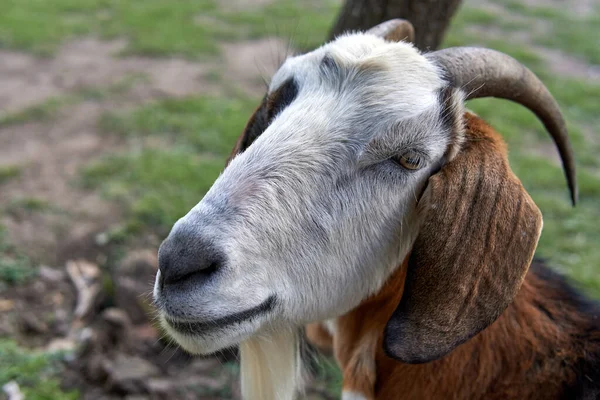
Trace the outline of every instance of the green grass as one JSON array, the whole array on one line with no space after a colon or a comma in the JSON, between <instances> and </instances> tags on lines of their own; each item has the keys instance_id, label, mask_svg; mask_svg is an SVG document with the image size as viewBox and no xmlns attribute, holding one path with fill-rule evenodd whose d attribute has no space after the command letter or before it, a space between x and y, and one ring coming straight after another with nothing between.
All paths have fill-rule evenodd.
<instances>
[{"instance_id":1,"label":"green grass","mask_svg":"<svg viewBox=\"0 0 600 400\"><path fill-rule=\"evenodd\" d=\"M73 92L59 96L50 98L38 104L23 109L13 113L0 114L0 128L30 122L42 121L55 119L65 107L79 103L83 101L103 101L114 95L119 95L127 92L137 84L148 80L147 76L140 74L129 74L105 87L82 87ZM2 169L0 169L0 184L2 180Z\"/></svg>"},{"instance_id":2,"label":"green grass","mask_svg":"<svg viewBox=\"0 0 600 400\"><path fill-rule=\"evenodd\" d=\"M20 284L33 277L37 271L32 265L28 258L26 257L9 242L6 232L2 226L0 226L0 292L8 285Z\"/></svg>"},{"instance_id":3,"label":"green grass","mask_svg":"<svg viewBox=\"0 0 600 400\"><path fill-rule=\"evenodd\" d=\"M110 198L118 200L130 211L131 219L126 223L127 231L134 232L151 227L162 234L167 233L174 221L189 211L203 196L224 166L225 160L257 102L246 99L227 100L221 97L196 97L183 99L169 99L145 106L128 113L106 114L101 120L101 125L107 133L122 135L132 138L142 138L155 137L164 140L166 144L108 157L87 167L83 172L83 183L88 187L98 187Z\"/></svg>"},{"instance_id":4,"label":"green grass","mask_svg":"<svg viewBox=\"0 0 600 400\"><path fill-rule=\"evenodd\" d=\"M504 42L514 48L518 48L523 44L521 40L511 40L515 33L526 33L531 36L531 40L533 44L559 50L593 64L600 64L600 45L597 39L600 22L600 4L593 5L590 13L583 15L576 15L563 5L556 6L534 6L518 0L503 0L497 5L504 5L505 12L501 14L480 8L474 0L467 0L452 23L452 33L475 26L483 27L485 31L492 27L500 30L500 37L497 30L489 34ZM547 28L534 29L533 25L540 24L545 24Z\"/></svg>"},{"instance_id":5,"label":"green grass","mask_svg":"<svg viewBox=\"0 0 600 400\"><path fill-rule=\"evenodd\" d=\"M314 49L324 42L333 22L339 7L338 2L332 0L318 1L312 0L308 1L280 0L267 5L263 8L254 8L244 11L233 13L221 13L220 17L229 23L242 28L242 37L258 38L267 35L272 35L291 40L295 48L301 51Z\"/></svg>"},{"instance_id":6,"label":"green grass","mask_svg":"<svg viewBox=\"0 0 600 400\"><path fill-rule=\"evenodd\" d=\"M120 201L129 209L132 220L128 222L129 229L135 231L142 227L154 229L162 235L166 234L172 223L189 211L210 187L224 164L223 160L211 157L204 157L182 147L165 150L157 149L145 149L138 153L111 156L87 167L83 172L84 182L87 186L98 187L110 198Z\"/></svg>"},{"instance_id":7,"label":"green grass","mask_svg":"<svg viewBox=\"0 0 600 400\"><path fill-rule=\"evenodd\" d=\"M574 14L571 10L555 3L550 6L542 5L536 6L528 5L521 1L515 0L503 0L506 9L516 15L522 16L534 20L543 21L552 25L552 35L537 36L537 40L547 44L552 47L557 48L562 48L567 51L580 55L594 63L598 63L600 55L597 55L599 46L597 41L593 35L598 23L600 20L600 3L596 3L589 6L591 12L587 13Z\"/></svg>"},{"instance_id":8,"label":"green grass","mask_svg":"<svg viewBox=\"0 0 600 400\"><path fill-rule=\"evenodd\" d=\"M161 135L170 137L175 144L190 145L197 151L210 153L220 156L226 155L232 150L232 145L238 137L257 102L242 98L225 99L224 97L194 97L183 99L168 99L142 107L128 113L113 113L105 114L101 119L100 124L104 131L126 136L136 136Z\"/></svg>"},{"instance_id":9,"label":"green grass","mask_svg":"<svg viewBox=\"0 0 600 400\"><path fill-rule=\"evenodd\" d=\"M126 38L128 42L127 52L154 56L179 55L194 58L204 55L214 55L218 53L219 40L230 40L276 34L287 38L291 36L297 38L295 42L309 46L314 46L323 40L337 6L333 0L329 0L323 3L285 0L246 11L228 10L216 0L179 0L172 2L161 0L130 1L118 0L57 0L53 1L33 0L4 0L0 14L0 47L22 49L43 55L53 54L63 42L76 37L95 35L105 39Z\"/></svg>"},{"instance_id":10,"label":"green grass","mask_svg":"<svg viewBox=\"0 0 600 400\"><path fill-rule=\"evenodd\" d=\"M600 45L598 39L598 28L600 25L600 12L594 16L586 18L572 18L568 21L556 21L554 27L554 33L551 37L541 34L536 35L535 40L537 44L553 48L558 48L569 54L572 54L592 64L600 64Z\"/></svg>"},{"instance_id":11,"label":"green grass","mask_svg":"<svg viewBox=\"0 0 600 400\"><path fill-rule=\"evenodd\" d=\"M0 128L8 126L27 122L44 120L52 118L56 116L61 108L74 102L74 98L71 96L64 96L58 97L51 98L39 104L26 108L14 113L8 114L0 115Z\"/></svg>"},{"instance_id":12,"label":"green grass","mask_svg":"<svg viewBox=\"0 0 600 400\"><path fill-rule=\"evenodd\" d=\"M11 165L7 166L0 166L0 184L1 184L10 180L18 177L21 173L21 167L20 167L16 165Z\"/></svg>"},{"instance_id":13,"label":"green grass","mask_svg":"<svg viewBox=\"0 0 600 400\"><path fill-rule=\"evenodd\" d=\"M17 0L4 0L3 11L0 15L0 42L2 46L29 50L41 54L49 54L57 50L58 46L68 39L85 35L98 35L104 38L126 37L129 42L129 51L152 55L214 53L218 49L212 39L217 33L193 22L194 17L203 13L214 12L217 6L214 0L179 0L174 4L160 0L147 0L142 2L113 0L57 0L52 2L40 0L23 1Z\"/></svg>"},{"instance_id":14,"label":"green grass","mask_svg":"<svg viewBox=\"0 0 600 400\"><path fill-rule=\"evenodd\" d=\"M336 363L332 358L321 355L315 354L315 364L314 362L315 369L311 373L317 383L323 386L325 390L335 396L340 396L342 389L342 378L340 370Z\"/></svg>"},{"instance_id":15,"label":"green grass","mask_svg":"<svg viewBox=\"0 0 600 400\"><path fill-rule=\"evenodd\" d=\"M23 197L11 200L7 206L5 211L9 214L17 214L20 212L30 213L33 212L41 212L51 210L52 208L51 204L46 200L41 198L31 197Z\"/></svg>"},{"instance_id":16,"label":"green grass","mask_svg":"<svg viewBox=\"0 0 600 400\"><path fill-rule=\"evenodd\" d=\"M73 94L76 101L87 100L93 100L100 101L105 100L112 96L126 93L138 84L142 83L146 83L149 81L149 77L140 73L131 73L133 74L128 74L106 87L85 87L78 90Z\"/></svg>"},{"instance_id":17,"label":"green grass","mask_svg":"<svg viewBox=\"0 0 600 400\"><path fill-rule=\"evenodd\" d=\"M65 391L60 386L60 381L57 377L57 371L61 370L60 360L61 356L60 353L54 354L31 351L18 346L13 340L0 338L0 387L6 383L14 380L18 383L22 392L27 400L48 400L52 399L71 400L79 399L79 395L77 391Z\"/></svg>"}]
</instances>

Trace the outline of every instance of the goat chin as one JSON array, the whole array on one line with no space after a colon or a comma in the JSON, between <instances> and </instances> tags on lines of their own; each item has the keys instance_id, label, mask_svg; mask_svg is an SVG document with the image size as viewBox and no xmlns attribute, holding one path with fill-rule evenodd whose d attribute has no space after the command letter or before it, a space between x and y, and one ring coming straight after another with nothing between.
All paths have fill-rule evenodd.
<instances>
[{"instance_id":1,"label":"goat chin","mask_svg":"<svg viewBox=\"0 0 600 400\"><path fill-rule=\"evenodd\" d=\"M303 384L302 375L302 367L300 349L300 340L297 332L290 330L286 330L279 332L255 337L240 344L241 362L241 384L242 396L244 400L291 400L295 399Z\"/></svg>"}]
</instances>

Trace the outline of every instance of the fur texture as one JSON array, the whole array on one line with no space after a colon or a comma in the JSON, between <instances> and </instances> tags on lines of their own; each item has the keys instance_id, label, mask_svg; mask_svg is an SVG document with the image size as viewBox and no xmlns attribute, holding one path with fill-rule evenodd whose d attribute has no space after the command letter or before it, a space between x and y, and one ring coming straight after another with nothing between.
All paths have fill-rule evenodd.
<instances>
[{"instance_id":1,"label":"fur texture","mask_svg":"<svg viewBox=\"0 0 600 400\"><path fill-rule=\"evenodd\" d=\"M351 312L337 319L336 335L332 337L317 324L307 326L307 336L311 342L317 341L321 349L334 351L344 375L343 391L360 393L368 400L425 399L441 398L448 399L597 399L600 395L600 312L598 306L583 298L559 275L535 259L515 300L495 323L442 359L423 364L404 364L390 358L382 351L383 329L401 296L406 268L400 268L381 291ZM377 341L374 347L364 347L363 343Z\"/></svg>"},{"instance_id":2,"label":"fur texture","mask_svg":"<svg viewBox=\"0 0 600 400\"><path fill-rule=\"evenodd\" d=\"M452 399L594 399L600 396L600 308L585 299L569 286L562 277L555 273L538 260L533 262L515 299L493 324L443 358L425 364L406 364L390 358L383 350L385 328L405 293L405 283L411 255L407 258L377 295L373 296L349 313L336 320L334 334L319 324L307 326L307 337L321 349L332 349L343 372L345 393L360 393L368 400L417 399L443 398ZM467 137L497 137L496 133L480 119L472 115L467 115ZM482 249L465 247L471 253L482 255Z\"/></svg>"},{"instance_id":3,"label":"fur texture","mask_svg":"<svg viewBox=\"0 0 600 400\"><path fill-rule=\"evenodd\" d=\"M419 344L440 326L449 335L438 334L437 348L413 346L425 360L442 356L492 322L505 308L519 288L542 227L539 213L507 166L494 152L493 166L465 177L479 183L468 192L477 223L505 221L516 215L516 223L498 233L497 245L509 253L502 263L497 253L461 258L468 245L451 252L439 245L435 250L452 257L435 265L433 276L421 279L412 272L430 262L424 255L433 237L422 238L438 224L447 234L450 225L441 214L432 223L435 202L422 202L432 209L424 213L418 202L438 187L435 180L451 170L454 161L465 157L479 166L487 164L466 151L473 148L464 129L463 92L445 80L442 70L408 43L391 43L371 34L348 34L310 53L289 58L272 78L269 90L238 141L227 166L204 198L177 223L161 246L154 296L163 326L178 343L192 353L206 354L241 343L243 389L246 400L293 399L300 383L300 360L295 329L311 321L336 320L329 327L337 347L351 346L336 353L352 383L344 396L389 396L388 389L377 386L400 377L380 373L394 371L394 364L381 350L383 326L359 323L350 317L358 310L391 318L385 347L397 358L416 359L403 342L401 326L408 326ZM459 229L480 246L486 238L476 234L483 228L469 225ZM435 307L435 297L446 282L455 296L442 297L446 302ZM407 274L407 295L394 315L389 305L398 306L404 283L397 275ZM477 193L477 188L491 191L498 186L497 203ZM411 250L423 260L398 269ZM499 204L497 216L489 215L482 205ZM517 232L518 244L505 243L503 235ZM365 299L375 299L382 307L363 309ZM504 152L501 141L492 139L493 151ZM468 265L468 273L460 275L459 265ZM431 310L433 325L424 319ZM445 188L456 186L451 178ZM445 201L440 191L436 201ZM465 344L475 343L480 334ZM431 385L434 390L450 390Z\"/></svg>"},{"instance_id":4,"label":"fur texture","mask_svg":"<svg viewBox=\"0 0 600 400\"><path fill-rule=\"evenodd\" d=\"M480 120L468 113L459 118L467 124L460 153L429 178L427 189L418 201L417 213L423 218L418 236L413 245L408 263L406 284L400 304L388 322L384 343L387 353L400 361L412 363L428 362L442 357L495 321L513 299L520 287L534 254L542 228L542 216L538 208L509 167L506 147L501 137Z\"/></svg>"},{"instance_id":5,"label":"fur texture","mask_svg":"<svg viewBox=\"0 0 600 400\"><path fill-rule=\"evenodd\" d=\"M240 344L242 379L241 384L243 399L284 400L293 400L297 392L302 386L302 366L300 356L298 336L294 331L283 330L276 333L255 337L245 341Z\"/></svg>"}]
</instances>

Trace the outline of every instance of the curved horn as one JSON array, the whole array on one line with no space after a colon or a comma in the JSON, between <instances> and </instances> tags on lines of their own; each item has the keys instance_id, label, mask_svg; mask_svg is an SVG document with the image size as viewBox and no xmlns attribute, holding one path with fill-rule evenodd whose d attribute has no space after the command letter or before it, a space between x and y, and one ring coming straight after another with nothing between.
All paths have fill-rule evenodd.
<instances>
[{"instance_id":1,"label":"curved horn","mask_svg":"<svg viewBox=\"0 0 600 400\"><path fill-rule=\"evenodd\" d=\"M577 203L578 193L576 179L574 157L565 122L557 103L543 83L527 68L510 56L490 49L466 47L455 47L429 53L425 56L444 69L451 84L462 89L466 95L466 100L485 97L495 97L510 100L520 104L531 110L542 122L556 144L561 158L573 205Z\"/></svg>"},{"instance_id":2,"label":"curved horn","mask_svg":"<svg viewBox=\"0 0 600 400\"><path fill-rule=\"evenodd\" d=\"M374 35L385 39L385 40L397 42L402 41L413 43L414 41L414 27L408 20L400 19L393 19L381 23L369 29L366 33Z\"/></svg>"}]
</instances>

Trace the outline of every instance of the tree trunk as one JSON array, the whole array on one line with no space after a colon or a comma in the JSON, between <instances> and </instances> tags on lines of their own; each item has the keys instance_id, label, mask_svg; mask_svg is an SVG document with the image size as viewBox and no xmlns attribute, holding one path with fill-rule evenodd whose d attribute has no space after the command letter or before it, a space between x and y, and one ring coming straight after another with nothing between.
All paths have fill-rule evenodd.
<instances>
[{"instance_id":1,"label":"tree trunk","mask_svg":"<svg viewBox=\"0 0 600 400\"><path fill-rule=\"evenodd\" d=\"M442 41L451 19L462 0L346 0L330 33L329 40L347 31L366 30L384 21L395 18L402 18L411 22L415 29L415 45L422 50L433 50L438 48Z\"/></svg>"}]
</instances>

